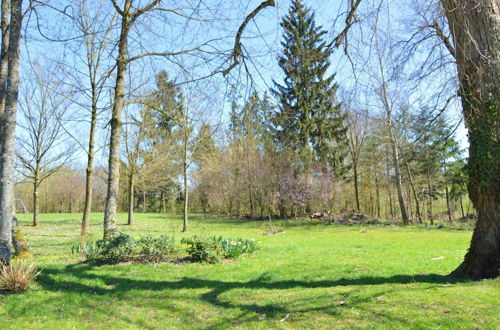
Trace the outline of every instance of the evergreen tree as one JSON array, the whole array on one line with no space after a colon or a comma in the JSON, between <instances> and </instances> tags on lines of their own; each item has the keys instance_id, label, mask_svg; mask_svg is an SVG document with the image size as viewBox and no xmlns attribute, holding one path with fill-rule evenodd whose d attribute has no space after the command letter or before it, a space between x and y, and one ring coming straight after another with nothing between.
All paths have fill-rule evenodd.
<instances>
[{"instance_id":1,"label":"evergreen tree","mask_svg":"<svg viewBox=\"0 0 500 330\"><path fill-rule=\"evenodd\" d=\"M275 88L271 90L279 99L280 105L273 119L275 138L281 150L289 149L300 155L306 169L313 161L320 162L323 169L327 166L337 169L341 169L345 155L345 138L344 118L340 110L340 105L336 104L335 97L338 86L334 81L334 75L327 76L327 71L330 65L329 57L332 51L327 47L324 36L327 32L315 24L314 14L299 0L294 0L287 15L283 19L281 25L284 29L282 42L283 52L278 59L280 67L284 74L284 81L282 85L274 81Z\"/></svg>"}]
</instances>

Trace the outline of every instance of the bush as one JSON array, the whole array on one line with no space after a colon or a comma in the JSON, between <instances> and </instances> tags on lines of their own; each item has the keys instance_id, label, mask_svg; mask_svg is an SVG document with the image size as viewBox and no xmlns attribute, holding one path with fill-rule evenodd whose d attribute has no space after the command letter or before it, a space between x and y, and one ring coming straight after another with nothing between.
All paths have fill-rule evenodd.
<instances>
[{"instance_id":1,"label":"bush","mask_svg":"<svg viewBox=\"0 0 500 330\"><path fill-rule=\"evenodd\" d=\"M256 248L256 244L255 240L242 239L238 238L239 239L233 239L221 237L216 239L219 243L224 252L224 257L232 259L236 259L243 254L249 254L254 252Z\"/></svg>"},{"instance_id":2,"label":"bush","mask_svg":"<svg viewBox=\"0 0 500 330\"><path fill-rule=\"evenodd\" d=\"M115 232L108 238L88 243L81 249L77 246L72 247L72 253L75 254L79 253L83 255L87 263L94 264L113 264L130 261L146 263L166 261L175 249L175 242L173 238L165 236L155 238L148 236L142 238L138 240L134 240L131 236L119 232Z\"/></svg>"},{"instance_id":3,"label":"bush","mask_svg":"<svg viewBox=\"0 0 500 330\"><path fill-rule=\"evenodd\" d=\"M174 238L163 235L155 238L148 236L143 237L139 240L137 242L138 255L137 256L138 261L145 262L159 262L166 261L172 254L175 250L175 242Z\"/></svg>"},{"instance_id":4,"label":"bush","mask_svg":"<svg viewBox=\"0 0 500 330\"><path fill-rule=\"evenodd\" d=\"M194 236L191 238L183 238L181 243L190 245L187 250L190 260L194 262L204 262L215 263L219 262L224 253L220 243L216 239L212 238L203 238L198 236Z\"/></svg>"},{"instance_id":5,"label":"bush","mask_svg":"<svg viewBox=\"0 0 500 330\"><path fill-rule=\"evenodd\" d=\"M249 254L255 251L256 245L255 240L241 239L234 239L222 237L202 238L194 235L192 238L182 240L182 243L190 245L187 250L190 260L196 262L204 262L215 263L219 262L222 257L230 259L236 259L243 254Z\"/></svg>"},{"instance_id":6,"label":"bush","mask_svg":"<svg viewBox=\"0 0 500 330\"><path fill-rule=\"evenodd\" d=\"M8 291L14 293L18 293L23 292L30 288L33 284L35 279L40 273L36 268L35 264L22 261L6 265L0 264L0 289Z\"/></svg>"}]
</instances>

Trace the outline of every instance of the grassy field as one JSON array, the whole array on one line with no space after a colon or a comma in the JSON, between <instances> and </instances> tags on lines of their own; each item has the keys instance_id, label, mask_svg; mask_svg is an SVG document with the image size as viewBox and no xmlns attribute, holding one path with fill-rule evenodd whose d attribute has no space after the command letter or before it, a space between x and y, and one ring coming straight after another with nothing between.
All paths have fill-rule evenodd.
<instances>
[{"instance_id":1,"label":"grassy field","mask_svg":"<svg viewBox=\"0 0 500 330\"><path fill-rule=\"evenodd\" d=\"M79 258L70 254L71 245L78 244L80 214L42 214L40 228L22 227L35 255L34 260L42 270L38 283L31 291L20 295L0 295L0 329L66 329L75 328L102 329L229 328L340 328L489 329L500 329L500 279L475 282L456 281L444 276L459 264L469 244L471 230L415 227L355 226L331 226L319 224L290 223L283 234L265 236L266 223L237 221L217 218L192 217L190 233L180 234L181 220L177 215L137 214L135 226L120 226L119 229L134 236L168 234L175 235L177 239L195 234L250 238L257 239L259 248L253 255L243 257L237 261L217 264L171 264L149 265L127 264L91 267L81 263ZM100 238L102 214L94 214L92 221L92 239ZM22 225L28 225L31 219L21 215ZM125 224L126 214L119 214L119 222Z\"/></svg>"}]
</instances>

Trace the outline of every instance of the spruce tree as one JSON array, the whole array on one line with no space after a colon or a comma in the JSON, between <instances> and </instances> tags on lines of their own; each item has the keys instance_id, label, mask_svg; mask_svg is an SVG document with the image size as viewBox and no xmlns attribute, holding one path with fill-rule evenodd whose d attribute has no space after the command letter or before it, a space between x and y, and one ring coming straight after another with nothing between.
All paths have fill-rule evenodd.
<instances>
[{"instance_id":1,"label":"spruce tree","mask_svg":"<svg viewBox=\"0 0 500 330\"><path fill-rule=\"evenodd\" d=\"M312 161L320 162L322 169L328 168L341 169L345 155L345 138L344 117L341 113L340 104L336 103L335 96L338 86L334 81L335 75L328 75L327 71L330 65L329 58L331 54L324 37L327 32L315 24L315 15L298 0L294 0L287 15L283 19L281 23L283 30L282 53L278 60L279 65L284 74L283 85L274 81L275 88L271 90L279 100L279 107L273 119L275 137L280 149L284 150L288 149L300 155L306 169L310 166Z\"/></svg>"}]
</instances>

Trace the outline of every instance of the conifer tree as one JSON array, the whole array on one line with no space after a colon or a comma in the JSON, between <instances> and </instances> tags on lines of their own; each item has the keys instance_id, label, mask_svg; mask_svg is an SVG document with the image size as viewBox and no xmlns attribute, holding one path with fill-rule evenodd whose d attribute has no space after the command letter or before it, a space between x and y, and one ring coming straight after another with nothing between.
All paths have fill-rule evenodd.
<instances>
[{"instance_id":1,"label":"conifer tree","mask_svg":"<svg viewBox=\"0 0 500 330\"><path fill-rule=\"evenodd\" d=\"M281 150L290 149L301 156L305 168L309 167L312 161L320 162L322 168L328 166L337 170L341 169L345 155L345 136L344 119L340 109L340 104L336 103L335 96L338 86L334 81L335 75L328 75L327 71L330 65L329 57L332 51L327 47L324 37L327 32L315 24L315 15L298 0L294 0L287 15L283 19L281 25L284 30L282 43L283 53L278 59L279 65L284 75L283 84L274 82L275 88L271 91L279 99L280 105L273 119L275 130L274 135Z\"/></svg>"}]
</instances>

